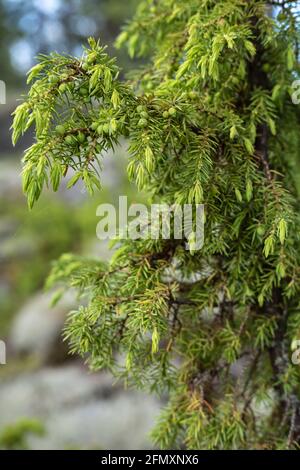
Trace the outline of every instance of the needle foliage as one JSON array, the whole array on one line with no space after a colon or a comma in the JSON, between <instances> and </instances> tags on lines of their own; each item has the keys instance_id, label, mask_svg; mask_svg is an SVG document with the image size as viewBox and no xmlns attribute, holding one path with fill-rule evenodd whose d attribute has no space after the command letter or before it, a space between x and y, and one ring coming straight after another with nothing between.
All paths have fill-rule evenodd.
<instances>
[{"instance_id":1,"label":"needle foliage","mask_svg":"<svg viewBox=\"0 0 300 470\"><path fill-rule=\"evenodd\" d=\"M300 283L299 200L295 179L300 150L300 109L292 101L293 83L299 76L298 51L299 29L296 2L272 2L273 8L259 0L145 0L140 2L136 15L117 39L117 47L126 46L131 57L144 57L143 65L124 82L119 80L119 68L99 42L90 38L81 58L53 54L41 57L27 78L31 86L27 99L14 111L13 140L17 140L31 126L35 126L35 143L26 151L23 162L23 185L30 207L38 199L45 185L57 190L68 169L74 169L69 186L82 179L90 193L101 186L101 154L114 148L124 136L129 142L128 176L151 194L151 203L205 204L205 243L201 251L185 250L185 240L123 240L109 264L65 254L56 264L49 278L49 286L58 283L78 289L90 302L68 316L66 335L73 351L87 357L92 369L106 368L135 387L168 394L169 400L153 432L154 444L166 448L186 447L192 449L275 449L292 448L300 446L300 369L291 360L292 342L300 337Z\"/></svg>"}]
</instances>

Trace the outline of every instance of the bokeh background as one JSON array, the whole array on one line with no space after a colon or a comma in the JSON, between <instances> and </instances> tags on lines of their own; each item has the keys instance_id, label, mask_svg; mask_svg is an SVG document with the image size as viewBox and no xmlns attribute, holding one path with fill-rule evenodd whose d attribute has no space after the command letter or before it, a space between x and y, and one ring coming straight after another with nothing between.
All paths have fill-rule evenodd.
<instances>
[{"instance_id":1,"label":"bokeh background","mask_svg":"<svg viewBox=\"0 0 300 470\"><path fill-rule=\"evenodd\" d=\"M53 293L44 291L44 283L53 261L66 251L109 259L111 254L106 243L96 239L96 207L103 202L117 202L119 194L127 194L132 201L136 200L135 188L130 186L125 176L126 154L126 141L114 155L108 154L105 158L102 192L91 198L78 186L68 191L63 188L56 194L46 193L30 213L21 190L21 161L23 149L31 145L32 134L27 135L16 148L12 148L10 135L11 115L19 97L26 92L26 72L35 62L36 54L55 51L81 55L81 46L89 35L93 35L109 46L109 51L117 56L125 75L133 65L125 54L114 49L113 43L123 23L130 19L138 0L17 0L0 0L0 79L7 84L7 103L0 105L0 340L5 340L7 347L7 365L0 365L0 449L91 449L144 449L150 447L148 435L161 406L157 399L124 388L121 383L115 384L107 373L90 373L80 359L69 355L61 334L66 313L76 306L76 296L71 292L53 309L50 305Z\"/></svg>"}]
</instances>

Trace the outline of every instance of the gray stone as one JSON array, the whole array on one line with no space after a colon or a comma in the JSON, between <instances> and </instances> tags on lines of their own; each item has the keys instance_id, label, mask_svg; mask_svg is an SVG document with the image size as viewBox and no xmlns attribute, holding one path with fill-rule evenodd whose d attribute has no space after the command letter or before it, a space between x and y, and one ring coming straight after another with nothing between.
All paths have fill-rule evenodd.
<instances>
[{"instance_id":1,"label":"gray stone","mask_svg":"<svg viewBox=\"0 0 300 470\"><path fill-rule=\"evenodd\" d=\"M22 417L37 418L43 423L46 431L43 437L30 436L28 445L33 449L65 449L69 448L112 449L146 449L151 447L148 436L160 409L160 403L153 397L129 390L125 390L120 386L113 386L111 377L104 373L90 373L82 366L77 364L53 368L47 368L37 372L23 375L13 380L5 381L0 388L0 427L16 422Z\"/></svg>"},{"instance_id":2,"label":"gray stone","mask_svg":"<svg viewBox=\"0 0 300 470\"><path fill-rule=\"evenodd\" d=\"M21 165L20 161L12 160L0 160L0 198L13 199L19 198L22 196L21 181L20 172L21 174Z\"/></svg>"},{"instance_id":3,"label":"gray stone","mask_svg":"<svg viewBox=\"0 0 300 470\"><path fill-rule=\"evenodd\" d=\"M27 302L16 316L13 322L9 339L9 343L13 352L17 354L36 354L42 362L58 362L66 357L67 346L62 342L62 331L67 313L76 307L76 301L75 297L72 293L68 292L55 307L50 306L53 293L39 293Z\"/></svg>"}]
</instances>

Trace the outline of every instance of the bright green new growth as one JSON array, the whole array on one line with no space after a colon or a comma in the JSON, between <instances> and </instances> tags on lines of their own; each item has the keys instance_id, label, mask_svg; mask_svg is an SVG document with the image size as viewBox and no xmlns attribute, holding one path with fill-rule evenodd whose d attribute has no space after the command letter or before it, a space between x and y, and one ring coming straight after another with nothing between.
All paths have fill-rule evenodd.
<instances>
[{"instance_id":1,"label":"bright green new growth","mask_svg":"<svg viewBox=\"0 0 300 470\"><path fill-rule=\"evenodd\" d=\"M37 200L45 183L56 189L69 167L76 171L69 186L82 179L90 192L100 184L97 171L101 151L114 147L124 135L130 142L128 173L138 187L151 193L153 203L204 203L206 215L204 248L196 253L185 251L185 240L158 240L122 241L110 264L65 255L57 263L49 279L49 286L59 282L76 288L89 299L89 305L69 314L66 333L74 351L87 356L93 369L106 368L135 386L169 394L169 402L153 433L154 443L167 449L184 445L191 449L292 448L300 445L300 368L291 362L291 343L300 337L300 286L299 199L294 178L300 151L300 110L291 100L292 82L300 76L297 57L299 30L292 7L296 2L285 2L275 20L264 2L253 0L146 0L141 3L135 18L118 38L117 45L127 45L130 55L147 57L147 65L134 72L128 82L120 82L118 66L92 38L82 59L57 55L43 56L30 73L29 80L34 82L26 100L15 112L14 141L34 123L36 128L36 143L25 153L23 179L30 206Z\"/></svg>"}]
</instances>

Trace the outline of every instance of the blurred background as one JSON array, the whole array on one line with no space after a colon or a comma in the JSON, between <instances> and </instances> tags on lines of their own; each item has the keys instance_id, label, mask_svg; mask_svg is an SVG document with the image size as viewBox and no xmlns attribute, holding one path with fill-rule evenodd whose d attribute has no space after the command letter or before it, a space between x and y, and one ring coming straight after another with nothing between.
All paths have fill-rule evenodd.
<instances>
[{"instance_id":1,"label":"blurred background","mask_svg":"<svg viewBox=\"0 0 300 470\"><path fill-rule=\"evenodd\" d=\"M117 155L106 155L103 176L104 190L91 199L78 185L74 190L61 190L56 194L46 193L32 211L28 212L26 200L22 194L20 174L22 151L31 144L32 135L27 135L16 148L12 148L10 135L11 115L19 97L26 92L26 72L35 62L36 54L54 51L80 55L82 45L90 35L100 38L117 58L124 71L128 71L132 65L125 54L114 50L113 43L123 23L131 17L138 0L26 0L0 0L0 79L7 84L7 104L0 104L0 340L5 340L7 347L7 365L0 365L0 449L69 449L144 449L150 447L148 435L161 404L154 398L123 389L122 384L113 384L112 378L105 373L91 374L80 359L69 356L61 335L66 313L76 307L76 297L70 293L54 309L50 306L52 294L44 292L44 283L53 261L66 251L107 258L111 255L106 244L96 239L96 207L103 202L117 202L119 194L127 194L135 201L135 188L129 185L125 176L126 144L118 149Z\"/></svg>"}]
</instances>

